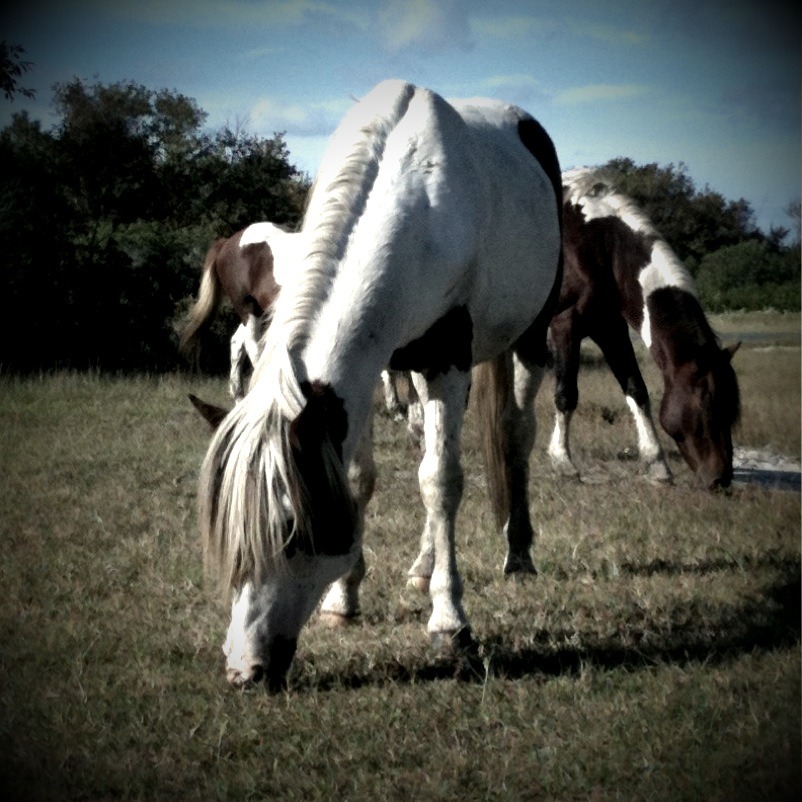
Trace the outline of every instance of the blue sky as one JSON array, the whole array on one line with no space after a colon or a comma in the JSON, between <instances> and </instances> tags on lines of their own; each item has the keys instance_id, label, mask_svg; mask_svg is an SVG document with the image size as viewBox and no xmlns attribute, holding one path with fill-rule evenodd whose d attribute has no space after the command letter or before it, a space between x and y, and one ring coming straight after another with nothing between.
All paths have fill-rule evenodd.
<instances>
[{"instance_id":1,"label":"blue sky","mask_svg":"<svg viewBox=\"0 0 802 802\"><path fill-rule=\"evenodd\" d=\"M0 12L0 38L24 47L33 67L20 83L37 90L36 100L0 101L0 125L6 125L14 111L25 110L50 125L52 84L78 76L90 83L132 80L153 89L171 89L191 97L209 114L207 126L239 125L264 137L283 130L294 163L313 176L326 140L349 104L381 79L397 76L431 88L448 97L490 96L520 104L540 120L554 138L563 167L598 164L623 155L638 163L685 164L698 189L708 185L729 199L746 198L761 228L792 225L784 208L800 196L800 11L790 0L487 0L72 0L10 0Z\"/></svg>"}]
</instances>

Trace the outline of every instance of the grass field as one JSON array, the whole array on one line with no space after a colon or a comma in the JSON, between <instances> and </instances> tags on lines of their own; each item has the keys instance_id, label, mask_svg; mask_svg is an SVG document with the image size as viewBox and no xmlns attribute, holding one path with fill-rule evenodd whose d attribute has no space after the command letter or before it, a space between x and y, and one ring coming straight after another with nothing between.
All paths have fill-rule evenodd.
<instances>
[{"instance_id":1,"label":"grass field","mask_svg":"<svg viewBox=\"0 0 802 802\"><path fill-rule=\"evenodd\" d=\"M728 496L700 492L672 446L665 442L676 477L674 487L656 488L637 477L638 463L619 456L635 446L636 435L614 382L590 357L583 373L573 439L575 461L594 481L570 485L553 478L543 452L551 421L550 381L537 401L541 427L532 461L532 512L538 535L534 556L540 575L527 581L505 581L500 573L504 550L492 526L471 412L465 434L466 491L458 525L458 557L465 584L465 604L481 649L479 662L458 666L429 652L425 631L429 602L404 585L423 521L416 483L416 460L402 427L378 414L376 438L379 484L368 514L361 621L349 629L327 630L313 620L302 635L287 693L235 692L226 687L221 648L228 613L203 577L195 518L196 477L207 439L206 428L185 398L190 391L218 404L226 402L225 382L178 377L115 379L70 374L0 381L0 786L4 800L284 800L791 800L800 795L800 497L741 485ZM799 316L717 317L725 337L745 340L734 361L741 383L743 417L735 442L800 458L800 377ZM659 398L659 380L652 365L644 363L652 397Z\"/></svg>"}]
</instances>

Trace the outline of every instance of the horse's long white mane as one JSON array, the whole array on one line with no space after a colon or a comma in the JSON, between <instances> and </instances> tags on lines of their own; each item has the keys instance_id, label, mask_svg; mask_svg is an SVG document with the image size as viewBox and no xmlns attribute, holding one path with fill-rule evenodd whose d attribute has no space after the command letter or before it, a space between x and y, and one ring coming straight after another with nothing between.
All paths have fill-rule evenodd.
<instances>
[{"instance_id":1,"label":"horse's long white mane","mask_svg":"<svg viewBox=\"0 0 802 802\"><path fill-rule=\"evenodd\" d=\"M642 234L653 240L652 261L640 274L639 281L643 289L644 298L657 289L668 286L682 289L697 297L697 289L690 273L636 202L618 190L610 173L600 168L584 167L562 172L563 201L580 207L586 220L613 216L618 218L634 231Z\"/></svg>"},{"instance_id":2,"label":"horse's long white mane","mask_svg":"<svg viewBox=\"0 0 802 802\"><path fill-rule=\"evenodd\" d=\"M270 323L247 395L224 420L212 440L201 470L199 489L199 518L207 563L229 587L237 587L243 580L260 575L272 565L280 564L286 542L304 525L304 512L296 501L303 496L303 478L294 470L290 445L290 423L300 415L306 402L300 383L306 379L299 357L306 343L317 312L328 297L354 225L362 213L378 172L387 136L406 111L415 89L400 81L381 84L348 112L332 137L311 193L301 233L305 251L290 271L272 310ZM346 482L343 466L330 464L330 472L338 481ZM288 518L295 527L288 533ZM326 456L334 461L332 448Z\"/></svg>"}]
</instances>

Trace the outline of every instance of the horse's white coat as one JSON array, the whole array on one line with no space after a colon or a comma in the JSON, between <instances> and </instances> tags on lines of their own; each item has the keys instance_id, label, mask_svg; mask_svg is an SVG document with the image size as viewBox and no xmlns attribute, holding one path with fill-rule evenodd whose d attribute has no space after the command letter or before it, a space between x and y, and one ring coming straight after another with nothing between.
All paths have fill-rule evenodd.
<instances>
[{"instance_id":1,"label":"horse's white coat","mask_svg":"<svg viewBox=\"0 0 802 802\"><path fill-rule=\"evenodd\" d=\"M317 381L343 402L348 428L341 450L346 467L352 461L369 415L375 383L395 350L420 337L451 309L466 307L472 323L471 354L475 363L505 352L539 315L553 288L560 246L558 208L550 178L521 141L517 125L525 114L513 107L491 102L452 106L431 92L397 81L381 83L348 113L333 137L311 195L303 228L305 258L277 298L249 394L224 421L210 447L201 477L201 521L207 544L229 565L254 563L264 586L240 597L233 611L228 644L248 643L244 662L239 647L229 651L229 669L235 682L249 682L252 660L268 661L272 634L296 635L322 593L321 580L336 561L345 574L361 545L361 528L357 525L354 548L340 558L314 554L301 574L275 560L287 537L287 519L280 499L294 498L287 460L291 426L307 404L300 382ZM455 556L454 521L463 486L458 444L471 372L452 368L443 374L413 377L423 406L426 450L418 474L434 548L430 632L453 634L467 626ZM324 440L323 457L333 486L346 484L343 467ZM296 520L307 511L297 506L291 518Z\"/></svg>"}]
</instances>

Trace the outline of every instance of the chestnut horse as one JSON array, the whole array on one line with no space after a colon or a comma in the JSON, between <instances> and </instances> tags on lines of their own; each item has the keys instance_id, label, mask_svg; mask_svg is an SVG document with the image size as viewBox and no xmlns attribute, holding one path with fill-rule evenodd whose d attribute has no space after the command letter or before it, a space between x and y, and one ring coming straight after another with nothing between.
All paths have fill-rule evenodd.
<instances>
[{"instance_id":1,"label":"chestnut horse","mask_svg":"<svg viewBox=\"0 0 802 802\"><path fill-rule=\"evenodd\" d=\"M432 545L419 568L429 585L432 607L427 629L434 642L471 642L456 559L455 523L464 483L458 447L473 365L485 364L478 378L495 512L508 538L508 564L531 563L532 528L528 499L528 461L534 438L534 397L545 369L547 328L561 282L561 191L559 166L552 142L539 123L521 109L494 101L448 102L432 92L397 80L381 83L350 109L331 139L309 199L301 234L306 244L290 280L276 298L248 393L219 423L208 449L199 482L200 523L208 568L219 575L232 600L231 620L224 648L229 682L242 687L266 677L272 688L284 683L300 631L331 584L321 610L332 615L354 616L364 567L362 555L363 513L375 479L371 435L373 389L384 366L410 371L423 409L425 450L417 473L427 517L425 540Z\"/></svg>"},{"instance_id":2,"label":"chestnut horse","mask_svg":"<svg viewBox=\"0 0 802 802\"><path fill-rule=\"evenodd\" d=\"M191 359L197 355L201 333L209 326L224 296L229 298L241 322L230 339L230 362L229 391L236 402L245 395L247 378L258 358L261 338L268 323L269 310L294 263L301 258L299 235L267 221L252 224L229 237L216 239L208 249L203 263L201 284L197 300L190 311L180 340L180 350ZM381 372L386 408L398 420L405 419L407 411L398 394L396 372L387 370ZM409 395L414 400L414 391L410 385Z\"/></svg>"},{"instance_id":3,"label":"chestnut horse","mask_svg":"<svg viewBox=\"0 0 802 802\"><path fill-rule=\"evenodd\" d=\"M578 401L577 379L581 340L589 336L599 347L623 391L636 424L640 454L650 480L667 482L672 478L652 420L648 393L635 356L628 327L639 333L663 375L664 390L659 415L661 425L674 441L699 482L709 489L729 486L733 477L731 431L739 415L739 388L730 360L738 347L722 348L701 307L689 272L637 205L598 170L583 168L563 173L564 274L558 307L549 331L556 376L556 419L548 451L554 466L562 475L579 476L569 450L569 425Z\"/></svg>"},{"instance_id":4,"label":"chestnut horse","mask_svg":"<svg viewBox=\"0 0 802 802\"><path fill-rule=\"evenodd\" d=\"M238 401L245 393L245 380L251 364L255 364L259 351L259 344L266 325L266 314L278 294L280 286L286 279L286 273L298 259L299 241L297 235L271 223L259 222L248 226L229 237L215 240L208 249L203 265L201 283L197 300L190 311L180 342L181 351L190 356L197 353L200 335L210 324L223 296L228 297L241 322L231 339L231 362L229 386L232 397Z\"/></svg>"}]
</instances>

